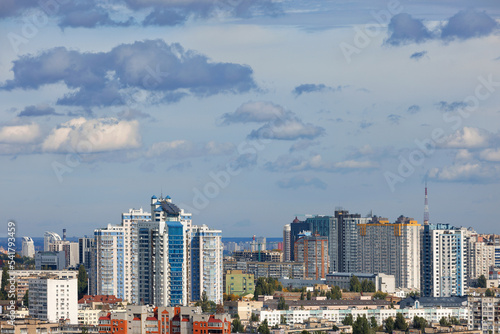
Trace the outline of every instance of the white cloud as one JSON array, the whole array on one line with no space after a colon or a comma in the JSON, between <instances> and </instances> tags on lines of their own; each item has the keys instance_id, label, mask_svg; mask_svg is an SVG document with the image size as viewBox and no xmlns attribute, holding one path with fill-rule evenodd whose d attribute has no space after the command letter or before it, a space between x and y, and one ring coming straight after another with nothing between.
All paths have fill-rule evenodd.
<instances>
[{"instance_id":1,"label":"white cloud","mask_svg":"<svg viewBox=\"0 0 500 334\"><path fill-rule=\"evenodd\" d=\"M42 150L46 152L64 152L93 153L118 150L138 148L141 144L141 136L139 132L139 123L135 121L118 120L114 118L105 118L88 120L82 117L64 123L52 131L42 144Z\"/></svg>"},{"instance_id":2,"label":"white cloud","mask_svg":"<svg viewBox=\"0 0 500 334\"><path fill-rule=\"evenodd\" d=\"M442 168L434 168L429 171L429 176L431 179L435 179L439 181L480 182L497 180L499 171L497 166L487 165L483 165L477 162L472 162L470 163L449 165Z\"/></svg>"},{"instance_id":3,"label":"white cloud","mask_svg":"<svg viewBox=\"0 0 500 334\"><path fill-rule=\"evenodd\" d=\"M493 135L485 130L477 128L469 127L465 127L462 129L457 131L453 134L448 136L441 147L450 148L474 148L485 147Z\"/></svg>"},{"instance_id":4,"label":"white cloud","mask_svg":"<svg viewBox=\"0 0 500 334\"><path fill-rule=\"evenodd\" d=\"M473 155L469 150L465 149L459 149L456 154L455 159L458 160L471 160L473 159Z\"/></svg>"},{"instance_id":5,"label":"white cloud","mask_svg":"<svg viewBox=\"0 0 500 334\"><path fill-rule=\"evenodd\" d=\"M0 143L9 144L27 144L32 143L39 137L41 133L39 125L35 123L23 125L16 125L4 126L0 128Z\"/></svg>"},{"instance_id":6,"label":"white cloud","mask_svg":"<svg viewBox=\"0 0 500 334\"><path fill-rule=\"evenodd\" d=\"M495 149L491 148L489 148L484 150L480 153L480 157L482 160L491 161L497 162L500 161L500 149L496 148Z\"/></svg>"}]
</instances>

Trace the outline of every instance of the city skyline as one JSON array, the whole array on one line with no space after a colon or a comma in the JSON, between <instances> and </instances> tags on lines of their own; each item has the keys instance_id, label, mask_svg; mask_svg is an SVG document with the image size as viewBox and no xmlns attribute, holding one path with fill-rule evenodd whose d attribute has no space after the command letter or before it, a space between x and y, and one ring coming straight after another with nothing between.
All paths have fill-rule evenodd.
<instances>
[{"instance_id":1,"label":"city skyline","mask_svg":"<svg viewBox=\"0 0 500 334\"><path fill-rule=\"evenodd\" d=\"M240 0L193 0L168 3L129 0L115 4L102 0L92 0L83 5L56 2L11 2L0 9L1 39L6 48L0 55L0 171L5 175L0 199L4 218L16 220L18 236L42 236L45 230L59 232L65 227L72 236L91 235L94 229L120 223L120 214L132 208L148 208L147 198L154 194L171 195L179 207L193 214L193 221L221 231L227 237L265 233L269 237L281 237L283 225L306 215L332 215L338 206L364 217L371 212L394 221L402 215L424 222L424 183L428 183L430 222L472 227L480 233L500 233L500 226L494 222L500 194L499 137L500 37L498 4L491 0L469 1L332 1L262 0L251 2Z\"/></svg>"}]
</instances>

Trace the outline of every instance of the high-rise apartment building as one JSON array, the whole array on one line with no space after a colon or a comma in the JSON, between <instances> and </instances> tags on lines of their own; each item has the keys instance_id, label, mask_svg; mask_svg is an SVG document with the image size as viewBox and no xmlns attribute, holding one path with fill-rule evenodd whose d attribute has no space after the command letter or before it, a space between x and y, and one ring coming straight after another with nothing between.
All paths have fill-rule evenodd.
<instances>
[{"instance_id":1,"label":"high-rise apartment building","mask_svg":"<svg viewBox=\"0 0 500 334\"><path fill-rule=\"evenodd\" d=\"M315 279L324 279L329 272L328 238L317 235L313 235L309 236L304 236L298 239L295 243L295 258L297 262L303 262L305 269L305 277Z\"/></svg>"},{"instance_id":2,"label":"high-rise apartment building","mask_svg":"<svg viewBox=\"0 0 500 334\"><path fill-rule=\"evenodd\" d=\"M50 251L50 245L55 242L57 241L61 241L62 240L60 236L56 233L54 232L46 231L44 234L44 251Z\"/></svg>"},{"instance_id":3,"label":"high-rise apartment building","mask_svg":"<svg viewBox=\"0 0 500 334\"><path fill-rule=\"evenodd\" d=\"M470 232L466 228L457 229L448 224L425 225L422 234L421 261L422 259L421 274L421 292L422 296L439 297L464 296L468 285L467 272L467 257Z\"/></svg>"},{"instance_id":4,"label":"high-rise apartment building","mask_svg":"<svg viewBox=\"0 0 500 334\"><path fill-rule=\"evenodd\" d=\"M153 304L159 306L187 305L189 294L188 288L189 284L188 239L187 232L191 230L191 214L186 213L173 204L170 197L164 199L153 196L151 200L153 221L147 222L139 222L137 227L138 235L138 274L139 278L138 297L141 304Z\"/></svg>"},{"instance_id":5,"label":"high-rise apartment building","mask_svg":"<svg viewBox=\"0 0 500 334\"><path fill-rule=\"evenodd\" d=\"M122 220L121 225L109 225L105 228L97 229L94 232L95 244L95 258L92 260L92 251L90 254L95 273L90 272L92 293L106 295L114 295L131 303L138 303L137 288L137 223L143 221L149 221L152 214L145 212L141 209L130 209L129 212L122 213Z\"/></svg>"},{"instance_id":6,"label":"high-rise apartment building","mask_svg":"<svg viewBox=\"0 0 500 334\"><path fill-rule=\"evenodd\" d=\"M191 301L201 300L201 299L204 290L208 299L218 304L222 303L223 291L223 260L222 231L209 229L205 224L201 226L193 226L191 229L191 242L190 246L191 262Z\"/></svg>"},{"instance_id":7,"label":"high-rise apartment building","mask_svg":"<svg viewBox=\"0 0 500 334\"><path fill-rule=\"evenodd\" d=\"M420 241L421 225L415 220L411 218L400 216L395 223L389 223L388 218L373 217L371 221L367 223L358 225L359 236L358 241L358 246L359 256L357 272L368 273L394 275L396 287L414 289L420 290Z\"/></svg>"},{"instance_id":8,"label":"high-rise apartment building","mask_svg":"<svg viewBox=\"0 0 500 334\"><path fill-rule=\"evenodd\" d=\"M468 249L467 255L468 273L469 285L473 279L474 280L478 279L482 274L488 279L490 267L495 266L495 245L488 242L484 237L474 234L469 239Z\"/></svg>"},{"instance_id":9,"label":"high-rise apartment building","mask_svg":"<svg viewBox=\"0 0 500 334\"><path fill-rule=\"evenodd\" d=\"M21 256L26 257L34 258L35 254L34 242L33 241L31 237L23 237L22 240L22 247Z\"/></svg>"},{"instance_id":10,"label":"high-rise apartment building","mask_svg":"<svg viewBox=\"0 0 500 334\"><path fill-rule=\"evenodd\" d=\"M283 253L284 257L282 261L287 262L291 261L291 254L290 256L291 250L291 231L290 224L285 224L283 231Z\"/></svg>"},{"instance_id":11,"label":"high-rise apartment building","mask_svg":"<svg viewBox=\"0 0 500 334\"><path fill-rule=\"evenodd\" d=\"M311 227L312 227L311 223L310 223L306 221L300 221L296 216L295 218L290 225L290 261L295 261L294 249L294 245L298 238L299 238L299 234L300 234L304 231L311 231Z\"/></svg>"},{"instance_id":12,"label":"high-rise apartment building","mask_svg":"<svg viewBox=\"0 0 500 334\"><path fill-rule=\"evenodd\" d=\"M369 217L363 217L359 214L351 214L346 210L336 210L334 219L331 220L331 224L329 231L330 266L330 270L333 272L356 272L358 263L358 235L358 225L367 223L372 219Z\"/></svg>"}]
</instances>

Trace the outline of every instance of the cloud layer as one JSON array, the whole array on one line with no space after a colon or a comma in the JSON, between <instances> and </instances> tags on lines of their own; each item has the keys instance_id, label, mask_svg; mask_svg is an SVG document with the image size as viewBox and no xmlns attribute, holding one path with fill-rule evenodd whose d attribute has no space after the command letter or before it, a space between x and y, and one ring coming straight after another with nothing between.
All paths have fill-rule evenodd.
<instances>
[{"instance_id":1,"label":"cloud layer","mask_svg":"<svg viewBox=\"0 0 500 334\"><path fill-rule=\"evenodd\" d=\"M414 18L409 13L401 13L392 17L388 27L389 36L385 43L390 45L397 46L414 43L421 43L433 39L448 41L456 39L463 40L480 37L487 36L495 32L498 28L498 23L485 12L481 12L471 9L467 9L459 12L450 18L442 26L430 31L424 24L422 20ZM415 53L410 57L413 59L420 59L424 54Z\"/></svg>"},{"instance_id":2,"label":"cloud layer","mask_svg":"<svg viewBox=\"0 0 500 334\"><path fill-rule=\"evenodd\" d=\"M61 47L51 49L37 55L24 56L13 62L14 79L6 81L0 88L5 90L22 89L37 89L43 86L62 82L73 91L60 98L56 104L87 107L98 106L123 105L130 97L131 90L138 90L159 95L160 102L174 102L187 95L192 95L200 97L222 93L243 93L257 87L252 77L253 71L249 66L230 63L220 63L212 62L205 56L189 50L184 50L180 44L167 44L161 40L148 40L127 44L122 44L105 53L82 53Z\"/></svg>"}]
</instances>

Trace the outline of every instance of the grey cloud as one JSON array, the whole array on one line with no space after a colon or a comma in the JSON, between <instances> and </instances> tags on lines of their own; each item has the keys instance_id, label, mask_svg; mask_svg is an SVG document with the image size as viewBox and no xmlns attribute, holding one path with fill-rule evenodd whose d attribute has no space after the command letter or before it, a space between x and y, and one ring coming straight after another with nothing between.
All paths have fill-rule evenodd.
<instances>
[{"instance_id":1,"label":"grey cloud","mask_svg":"<svg viewBox=\"0 0 500 334\"><path fill-rule=\"evenodd\" d=\"M171 99L177 100L188 93L200 97L223 93L242 93L254 89L256 85L252 77L253 71L249 66L230 63L218 63L210 62L207 56L183 48L178 44L167 44L161 40L147 40L117 46L107 53L83 53L68 50L63 47L51 49L37 55L22 56L13 64L14 79L6 81L0 88L4 90L20 89L36 89L44 85L62 82L69 88L77 90L60 98L57 103L62 105L85 106L99 106L122 105L126 102L124 95L127 89L141 89L163 95L163 103Z\"/></svg>"},{"instance_id":2,"label":"grey cloud","mask_svg":"<svg viewBox=\"0 0 500 334\"><path fill-rule=\"evenodd\" d=\"M223 13L230 16L243 18L259 15L275 16L283 13L281 5L271 0L214 0L210 1L202 0L176 1L142 0L126 0L125 5L133 12L142 12L146 10L151 10L142 23L144 25L151 25L170 26L182 24L191 18L207 18ZM100 26L128 26L138 24L132 18L122 21L115 20L111 17L124 14L104 0L95 0L52 1L44 0L40 1L32 0L2 0L0 4L0 18L18 17L36 9L42 11L48 16L57 20L57 24L62 28L75 27L94 28Z\"/></svg>"},{"instance_id":3,"label":"grey cloud","mask_svg":"<svg viewBox=\"0 0 500 334\"><path fill-rule=\"evenodd\" d=\"M336 88L331 87L327 86L324 84L303 84L294 88L292 92L294 95L299 96L304 93L320 92L331 91L339 91L342 89L340 85Z\"/></svg>"},{"instance_id":4,"label":"grey cloud","mask_svg":"<svg viewBox=\"0 0 500 334\"><path fill-rule=\"evenodd\" d=\"M408 107L407 112L411 114L415 114L419 112L421 110L420 106L416 105L410 105L412 106Z\"/></svg>"},{"instance_id":5,"label":"grey cloud","mask_svg":"<svg viewBox=\"0 0 500 334\"><path fill-rule=\"evenodd\" d=\"M25 107L18 115L20 117L29 117L48 116L52 115L55 116L61 116L62 114L55 112L55 109L47 105L40 105L36 106L34 105L33 105Z\"/></svg>"},{"instance_id":6,"label":"grey cloud","mask_svg":"<svg viewBox=\"0 0 500 334\"><path fill-rule=\"evenodd\" d=\"M485 12L481 12L471 9L461 11L449 18L447 22L432 31L427 29L421 20L417 19L406 13L403 13L393 16L389 24L388 29L389 37L385 43L396 46L414 43L421 43L433 39L438 39L444 41L459 39L463 40L490 35L498 29L498 23ZM426 54L414 53L411 58L417 60Z\"/></svg>"},{"instance_id":7,"label":"grey cloud","mask_svg":"<svg viewBox=\"0 0 500 334\"><path fill-rule=\"evenodd\" d=\"M313 139L324 134L324 128L307 123L303 123L299 118L295 117L287 119L275 121L264 125L258 129L251 132L248 136L249 139L260 139L258 138L267 139L289 140L304 139Z\"/></svg>"},{"instance_id":8,"label":"grey cloud","mask_svg":"<svg viewBox=\"0 0 500 334\"><path fill-rule=\"evenodd\" d=\"M131 109L127 109L122 111L121 111L116 115L121 119L131 120L134 119L144 119L152 117L150 115L139 110Z\"/></svg>"},{"instance_id":9,"label":"grey cloud","mask_svg":"<svg viewBox=\"0 0 500 334\"><path fill-rule=\"evenodd\" d=\"M362 121L361 121L359 125L361 127L359 128L365 129L370 127L374 124L373 122L369 122L365 120L364 120Z\"/></svg>"},{"instance_id":10,"label":"grey cloud","mask_svg":"<svg viewBox=\"0 0 500 334\"><path fill-rule=\"evenodd\" d=\"M455 38L462 39L467 39L477 37L486 36L492 33L498 26L496 21L484 12L480 12L471 9L465 10L459 12L450 18L446 25L442 29L441 34L441 38L446 39L451 39Z\"/></svg>"},{"instance_id":11,"label":"grey cloud","mask_svg":"<svg viewBox=\"0 0 500 334\"><path fill-rule=\"evenodd\" d=\"M455 111L459 109L465 108L468 105L464 102L458 101L456 101L449 103L445 101L441 101L437 103L436 104L436 105L439 109L440 110L444 112L450 112Z\"/></svg>"},{"instance_id":12,"label":"grey cloud","mask_svg":"<svg viewBox=\"0 0 500 334\"><path fill-rule=\"evenodd\" d=\"M321 144L317 141L313 141L308 139L303 139L305 140L300 140L296 142L291 146L289 150L290 152L301 151L305 150L312 146L315 146Z\"/></svg>"},{"instance_id":13,"label":"grey cloud","mask_svg":"<svg viewBox=\"0 0 500 334\"><path fill-rule=\"evenodd\" d=\"M388 120L392 123L395 124L399 124L400 121L402 117L399 115L393 114L391 114L387 116Z\"/></svg>"},{"instance_id":14,"label":"grey cloud","mask_svg":"<svg viewBox=\"0 0 500 334\"><path fill-rule=\"evenodd\" d=\"M420 43L426 41L432 37L431 33L424 25L421 20L413 18L412 16L406 13L402 13L396 15L392 17L390 22L388 28L390 35L386 42L391 45L397 46L412 43Z\"/></svg>"},{"instance_id":15,"label":"grey cloud","mask_svg":"<svg viewBox=\"0 0 500 334\"><path fill-rule=\"evenodd\" d=\"M422 52L417 52L413 53L410 57L410 59L417 60L418 60L424 57L427 53L427 51L420 51Z\"/></svg>"},{"instance_id":16,"label":"grey cloud","mask_svg":"<svg viewBox=\"0 0 500 334\"><path fill-rule=\"evenodd\" d=\"M316 177L310 178L312 177L298 176L293 176L295 177L282 179L277 182L277 184L280 188L287 189L297 189L301 187L308 187L308 186L319 189L327 189L327 184Z\"/></svg>"},{"instance_id":17,"label":"grey cloud","mask_svg":"<svg viewBox=\"0 0 500 334\"><path fill-rule=\"evenodd\" d=\"M224 124L237 123L242 123L255 122L257 123L273 121L282 118L287 117L289 113L287 113L283 107L275 104L271 102L261 101L256 102L248 102L243 104L237 108L235 112L231 113L225 113L222 117Z\"/></svg>"},{"instance_id":18,"label":"grey cloud","mask_svg":"<svg viewBox=\"0 0 500 334\"><path fill-rule=\"evenodd\" d=\"M145 18L142 23L145 26L149 26L153 25L160 26L173 26L183 24L188 18L184 13L184 15L173 9L162 9L164 8L158 10L154 10L149 14Z\"/></svg>"}]
</instances>

